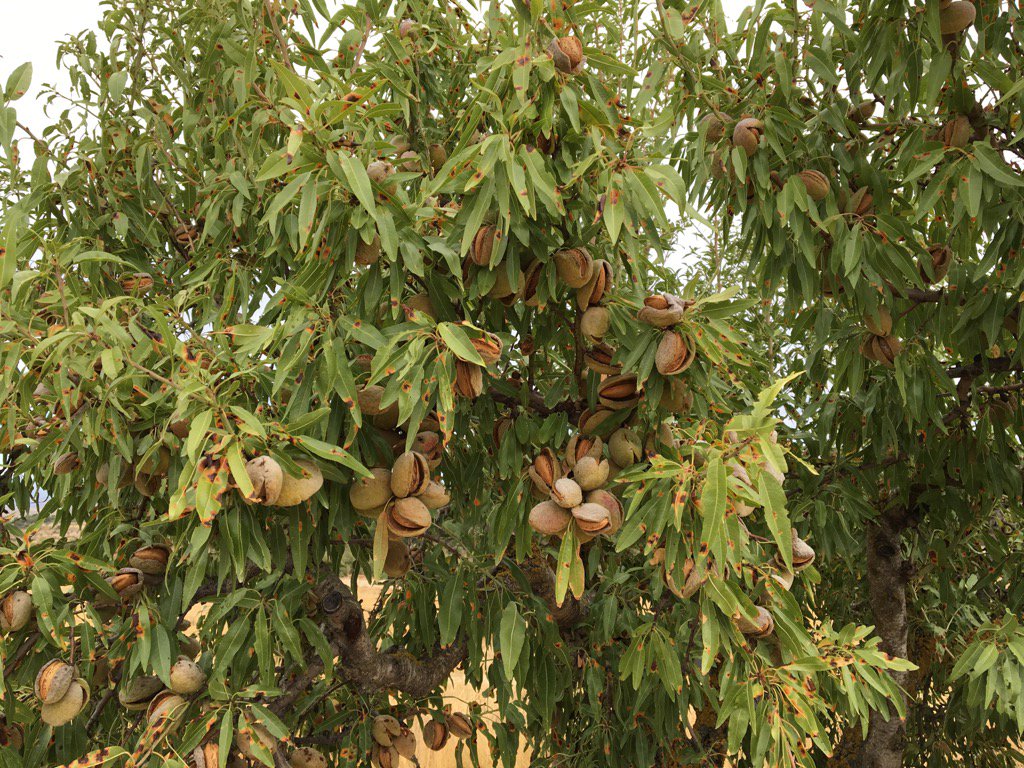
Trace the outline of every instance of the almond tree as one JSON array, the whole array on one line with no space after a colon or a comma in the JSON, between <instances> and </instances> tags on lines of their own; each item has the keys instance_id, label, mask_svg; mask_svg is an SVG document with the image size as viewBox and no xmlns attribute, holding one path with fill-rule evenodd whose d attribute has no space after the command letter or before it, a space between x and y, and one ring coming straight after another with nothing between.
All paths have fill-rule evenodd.
<instances>
[{"instance_id":1,"label":"almond tree","mask_svg":"<svg viewBox=\"0 0 1024 768\"><path fill-rule=\"evenodd\" d=\"M391 766L451 743L466 764L486 751L510 766L522 749L536 765L824 765L835 745L900 723L911 662L850 587L865 563L843 556L856 532L875 532L866 575L885 573L893 601L898 530L863 499L864 471L884 471L885 513L904 516L935 502L928 478L944 467L915 425L935 409L893 408L898 393L944 391L906 376L905 359L937 360L941 340L894 343L908 317L873 310L864 352L897 365L882 377L823 334L807 375L783 372L783 333L811 326L776 319L742 283L738 251L715 244L682 276L666 266L679 229L674 214L711 201L720 235L732 235L732 209L786 213L743 218L748 250L777 288L795 270L815 280L789 283L801 310L820 289L820 275L793 258L826 237L808 194L839 201L825 172L772 189L792 151L796 107L817 94L810 75L770 113L766 77L739 57L741 45L773 64L821 59L822 17L772 11L757 25L726 35L714 3L689 20L677 9L635 1L581 7L297 2L118 0L104 13L101 38L85 33L61 46L73 91L50 102L55 122L39 132L18 123L17 100L31 81L27 65L10 75L1 109L0 307L3 504L0 617L3 699L0 765ZM1017 702L999 688L997 715L988 713L984 678L989 648L1017 643L1016 626L989 610L1003 585L997 568L984 584L948 576L970 558L951 547L935 557L935 582L971 603L954 620L973 625L977 660L936 678L963 705L948 727L965 736L991 717L986 757L1009 731ZM997 553L969 517L1009 509L1011 445L951 492L971 501L940 534ZM978 165L983 187L962 238L1009 248L1015 178L994 147ZM863 181L827 225L834 260L883 258ZM959 456L979 452L994 409L969 385L958 400ZM824 334L845 327L873 273L854 283L849 270L831 282L838 304L810 308ZM919 285L915 266L890 288L918 312L947 306ZM865 433L857 411L814 399L826 380L833 398L882 406L886 425ZM477 693L470 703L442 697L457 669ZM1004 365L983 355L967 364L979 388ZM688 131L696 104L726 112ZM945 321L947 332L976 340L989 331ZM836 497L847 505L839 526L824 511ZM769 39L773 19L801 33ZM739 178L756 175L750 205ZM832 113L808 104L801 120ZM722 171L703 197L705 174Z\"/></svg>"},{"instance_id":2,"label":"almond tree","mask_svg":"<svg viewBox=\"0 0 1024 768\"><path fill-rule=\"evenodd\" d=\"M1015 743L1023 729L1024 630L1019 623L1024 597L1014 580L1021 567L1021 329L1024 160L1020 116L1024 64L1020 10L1014 3L945 0L925 3L789 3L743 19L729 31L713 7L688 19L670 7L660 9L673 113L685 115L679 167L734 264L741 259L765 300L764 318L784 359L777 372L807 371L787 389L795 452L816 467L787 482L787 492L827 565L813 602L815 615L874 625L885 652L914 661L920 670L893 673L909 711L905 720L897 709L872 712L867 733L844 727L836 764L878 766L962 764L1012 766L1021 758Z\"/></svg>"}]
</instances>

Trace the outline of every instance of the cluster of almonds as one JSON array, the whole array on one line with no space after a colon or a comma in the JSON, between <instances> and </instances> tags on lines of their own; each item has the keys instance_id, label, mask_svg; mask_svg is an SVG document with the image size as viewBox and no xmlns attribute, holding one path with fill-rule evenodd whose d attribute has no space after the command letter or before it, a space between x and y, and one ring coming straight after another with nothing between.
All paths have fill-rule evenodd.
<instances>
[{"instance_id":1,"label":"cluster of almonds","mask_svg":"<svg viewBox=\"0 0 1024 768\"><path fill-rule=\"evenodd\" d=\"M682 320L691 303L668 293L646 297L638 314L639 321L663 330L656 354L655 362L657 370L663 375L670 376L682 373L692 365L696 355L696 347L693 341L676 327Z\"/></svg>"},{"instance_id":2,"label":"cluster of almonds","mask_svg":"<svg viewBox=\"0 0 1024 768\"><path fill-rule=\"evenodd\" d=\"M136 465L125 465L118 480L118 489L134 484L137 491L146 498L151 498L158 493L162 481L168 474L171 458L171 451L163 445ZM74 471L82 464L76 453L65 453L55 461L53 469L54 474L64 474ZM104 462L97 468L95 479L98 486L102 487L107 485L110 473L109 463ZM176 421L170 425L169 429L183 439L189 434L187 426L182 430Z\"/></svg>"},{"instance_id":3,"label":"cluster of almonds","mask_svg":"<svg viewBox=\"0 0 1024 768\"><path fill-rule=\"evenodd\" d=\"M312 462L302 459L296 460L296 464L302 469L304 475L296 477L286 473L278 462L270 456L262 455L247 461L246 470L253 487L253 492L246 500L268 506L291 507L306 501L319 491L325 481L320 468Z\"/></svg>"},{"instance_id":4,"label":"cluster of almonds","mask_svg":"<svg viewBox=\"0 0 1024 768\"><path fill-rule=\"evenodd\" d=\"M765 127L762 121L746 115L737 121L732 132L731 144L742 149L748 157L752 157L758 150L765 132ZM793 175L802 185L810 197L816 202L824 200L831 192L831 182L823 172L815 169L804 169ZM706 139L710 142L717 142L724 137L726 126L731 117L720 112L712 112L702 118L701 124L707 126ZM720 148L715 150L712 159L712 175L719 179L731 176L732 168L726 162L726 153ZM874 112L874 102L868 101L850 111L851 118L861 121ZM778 189L783 188L783 179L773 170L770 175L774 186ZM752 179L748 179L747 198L752 199L755 193Z\"/></svg>"},{"instance_id":5,"label":"cluster of almonds","mask_svg":"<svg viewBox=\"0 0 1024 768\"><path fill-rule=\"evenodd\" d=\"M892 367L902 348L900 340L891 335L892 327L892 318L888 309L883 306L878 309L878 317L865 316L864 321L868 331L862 339L860 346L860 353L868 359L882 364L887 367Z\"/></svg>"},{"instance_id":6,"label":"cluster of almonds","mask_svg":"<svg viewBox=\"0 0 1024 768\"><path fill-rule=\"evenodd\" d=\"M27 626L33 615L33 605L30 592L21 590L15 590L6 594L0 601L0 633L4 634L17 632Z\"/></svg>"},{"instance_id":7,"label":"cluster of almonds","mask_svg":"<svg viewBox=\"0 0 1024 768\"><path fill-rule=\"evenodd\" d=\"M666 548L660 547L653 552L650 563L654 566L659 567L666 587L679 598L687 599L695 595L707 580L709 571L698 568L692 558L686 558L683 564L681 586L675 577L674 566L666 562ZM815 556L813 548L800 538L795 529L792 529L792 571L788 570L780 553L776 553L770 577L787 591L794 585L795 573L806 568L813 563ZM771 611L762 606L757 606L757 617L753 620L741 615L734 617L735 624L741 633L756 639L767 637L773 633L775 624ZM712 563L709 570L717 572L715 567Z\"/></svg>"},{"instance_id":8,"label":"cluster of almonds","mask_svg":"<svg viewBox=\"0 0 1024 768\"><path fill-rule=\"evenodd\" d=\"M162 583L170 555L170 548L162 544L153 544L140 547L129 558L129 566L120 569L105 580L117 594L116 599L103 595L94 600L94 606L102 613L109 613L121 606L135 601L147 585L154 586Z\"/></svg>"},{"instance_id":9,"label":"cluster of almonds","mask_svg":"<svg viewBox=\"0 0 1024 768\"><path fill-rule=\"evenodd\" d=\"M533 495L542 501L533 507L529 515L529 525L540 534L562 537L572 525L578 541L587 542L599 535L614 535L622 525L623 513L621 504L617 497L604 487L608 484L611 466L603 455L604 445L600 437L574 435L569 442L564 463L558 461L552 450L545 448L535 459L528 469ZM638 452L632 444L627 449L635 456Z\"/></svg>"},{"instance_id":10,"label":"cluster of almonds","mask_svg":"<svg viewBox=\"0 0 1024 768\"><path fill-rule=\"evenodd\" d=\"M403 757L408 760L415 761L416 739L415 734L408 728L402 725L395 717L388 715L378 715L374 720L371 727L371 732L374 744L371 753L371 763L377 768L391 768L399 764L399 757Z\"/></svg>"},{"instance_id":11,"label":"cluster of almonds","mask_svg":"<svg viewBox=\"0 0 1024 768\"><path fill-rule=\"evenodd\" d=\"M228 768L242 768L247 765L258 765L262 764L253 747L254 742L259 744L271 753L279 747L279 743L275 737L260 724L251 724L235 732L234 744L238 754L229 754L227 761ZM330 761L318 750L311 747L297 747L288 754L287 759L290 768L328 768ZM196 748L190 757L189 768L218 768L221 754L217 739L213 739ZM240 759L239 755L247 761Z\"/></svg>"},{"instance_id":12,"label":"cluster of almonds","mask_svg":"<svg viewBox=\"0 0 1024 768\"><path fill-rule=\"evenodd\" d=\"M90 700L90 688L86 680L79 677L75 667L58 659L52 659L44 664L37 674L34 686L35 695L42 704L40 715L42 720L48 725L56 727L70 722L81 713Z\"/></svg>"},{"instance_id":13,"label":"cluster of almonds","mask_svg":"<svg viewBox=\"0 0 1024 768\"><path fill-rule=\"evenodd\" d=\"M184 711L187 705L186 697L192 696L204 690L207 680L207 676L200 666L192 659L182 655L172 665L169 672L169 689L165 687L159 677L151 675L138 676L123 684L118 692L118 701L126 711L146 711L147 722L152 726L174 722L177 715Z\"/></svg>"},{"instance_id":14,"label":"cluster of almonds","mask_svg":"<svg viewBox=\"0 0 1024 768\"><path fill-rule=\"evenodd\" d=\"M349 489L349 497L353 507L362 515L378 519L378 525L386 525L390 541L384 569L389 577L398 578L405 574L410 566L409 552L404 539L420 536L432 525L432 511L446 506L450 501L450 496L439 481L431 479L431 470L436 469L440 462L440 451L435 452L433 459L415 450L400 453L390 469L379 467L372 468L370 477L358 477Z\"/></svg>"}]
</instances>

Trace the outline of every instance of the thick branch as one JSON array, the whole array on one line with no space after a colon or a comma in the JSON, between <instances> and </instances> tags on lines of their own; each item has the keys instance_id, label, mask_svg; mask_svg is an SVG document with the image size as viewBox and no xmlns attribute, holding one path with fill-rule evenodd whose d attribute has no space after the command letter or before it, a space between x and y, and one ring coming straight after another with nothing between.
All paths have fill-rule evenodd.
<instances>
[{"instance_id":1,"label":"thick branch","mask_svg":"<svg viewBox=\"0 0 1024 768\"><path fill-rule=\"evenodd\" d=\"M905 508L887 510L869 527L867 534L867 572L870 602L877 633L881 639L881 649L893 657L907 658L908 646L908 630L906 596L907 565L903 559L901 549L903 531L915 521L918 511L913 502ZM868 735L862 745L861 764L865 768L902 768L906 734L906 722L894 712L881 712L871 711ZM890 675L902 690L907 682L907 672L890 671Z\"/></svg>"},{"instance_id":2,"label":"thick branch","mask_svg":"<svg viewBox=\"0 0 1024 768\"><path fill-rule=\"evenodd\" d=\"M572 421L576 421L583 409L582 403L575 401L563 401L548 408L540 394L534 391L530 391L526 407L531 411L543 417L557 413L566 413ZM490 397L495 401L509 406L524 407L522 401L518 398L504 394L492 387L489 392Z\"/></svg>"},{"instance_id":3,"label":"thick branch","mask_svg":"<svg viewBox=\"0 0 1024 768\"><path fill-rule=\"evenodd\" d=\"M346 682L366 692L399 691L418 698L431 694L448 679L453 671L468 656L464 642L455 643L424 659L419 659L404 651L381 653L367 632L362 607L348 588L337 576L332 575L323 579L317 587L316 594L330 640L338 652L338 673Z\"/></svg>"}]
</instances>

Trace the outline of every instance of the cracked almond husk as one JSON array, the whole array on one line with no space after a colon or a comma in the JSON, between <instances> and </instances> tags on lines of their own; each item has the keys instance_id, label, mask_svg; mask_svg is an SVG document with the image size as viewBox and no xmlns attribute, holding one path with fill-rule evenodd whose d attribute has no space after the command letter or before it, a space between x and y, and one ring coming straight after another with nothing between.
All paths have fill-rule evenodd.
<instances>
[{"instance_id":1,"label":"cracked almond husk","mask_svg":"<svg viewBox=\"0 0 1024 768\"><path fill-rule=\"evenodd\" d=\"M503 348L503 344L499 337L490 333L486 333L483 337L475 338L471 339L471 344L478 353L486 365L490 365L496 363L500 360Z\"/></svg>"},{"instance_id":2,"label":"cracked almond husk","mask_svg":"<svg viewBox=\"0 0 1024 768\"><path fill-rule=\"evenodd\" d=\"M429 464L425 456L414 451L406 451L395 461L391 471L391 491L397 498L404 498L408 496L417 496L425 490L430 480L430 473Z\"/></svg>"},{"instance_id":3,"label":"cracked almond husk","mask_svg":"<svg viewBox=\"0 0 1024 768\"><path fill-rule=\"evenodd\" d=\"M668 328L680 322L685 315L688 304L678 297L670 294L660 294L646 297L638 314L638 320L656 328Z\"/></svg>"},{"instance_id":4,"label":"cracked almond husk","mask_svg":"<svg viewBox=\"0 0 1024 768\"><path fill-rule=\"evenodd\" d=\"M480 396L483 390L483 370L480 366L460 360L455 360L455 373L454 390L457 395L469 399L475 399Z\"/></svg>"},{"instance_id":5,"label":"cracked almond husk","mask_svg":"<svg viewBox=\"0 0 1024 768\"><path fill-rule=\"evenodd\" d=\"M797 177L805 188L809 196L817 202L824 200L828 195L831 189L830 183L827 177L822 172L812 169L809 169L798 172Z\"/></svg>"},{"instance_id":6,"label":"cracked almond husk","mask_svg":"<svg viewBox=\"0 0 1024 768\"><path fill-rule=\"evenodd\" d=\"M594 261L588 250L583 247L572 247L557 250L554 254L554 258L556 269L559 279L569 287L575 289L581 288L587 284L593 274L594 268Z\"/></svg>"},{"instance_id":7,"label":"cracked almond husk","mask_svg":"<svg viewBox=\"0 0 1024 768\"><path fill-rule=\"evenodd\" d=\"M640 461L643 455L643 449L642 442L639 436L633 429L626 427L621 427L610 435L608 443L610 457L616 464L623 468L627 468Z\"/></svg>"},{"instance_id":8,"label":"cracked almond husk","mask_svg":"<svg viewBox=\"0 0 1024 768\"><path fill-rule=\"evenodd\" d=\"M528 474L532 482L535 494L542 498L546 499L550 494L555 481L561 477L561 466L551 449L545 447L528 468Z\"/></svg>"},{"instance_id":9,"label":"cracked almond husk","mask_svg":"<svg viewBox=\"0 0 1024 768\"><path fill-rule=\"evenodd\" d=\"M64 697L72 683L77 678L77 670L72 666L58 659L52 659L42 666L37 674L34 685L34 691L37 698L44 704L51 704L57 702Z\"/></svg>"},{"instance_id":10,"label":"cracked almond husk","mask_svg":"<svg viewBox=\"0 0 1024 768\"><path fill-rule=\"evenodd\" d=\"M751 620L741 615L735 617L735 623L740 632L743 634L756 639L764 638L772 634L775 625L773 616L767 609L761 606L757 606L757 616L755 620Z\"/></svg>"},{"instance_id":11,"label":"cracked almond husk","mask_svg":"<svg viewBox=\"0 0 1024 768\"><path fill-rule=\"evenodd\" d=\"M472 738L475 732L472 722L467 716L460 713L450 713L446 719L450 733L460 740L464 740Z\"/></svg>"},{"instance_id":12,"label":"cracked almond husk","mask_svg":"<svg viewBox=\"0 0 1024 768\"><path fill-rule=\"evenodd\" d=\"M22 590L15 590L6 594L0 602L0 632L7 633L21 631L29 622L33 613L33 605L30 593Z\"/></svg>"},{"instance_id":13,"label":"cracked almond husk","mask_svg":"<svg viewBox=\"0 0 1024 768\"><path fill-rule=\"evenodd\" d=\"M274 505L279 497L284 483L284 473L279 463L270 456L263 455L254 458L247 462L246 469L253 490L246 500L265 505Z\"/></svg>"},{"instance_id":14,"label":"cracked almond husk","mask_svg":"<svg viewBox=\"0 0 1024 768\"><path fill-rule=\"evenodd\" d=\"M384 513L389 532L393 535L400 538L407 538L420 536L429 528L432 522L431 512L422 501L415 497L408 497L399 499L394 499L386 505Z\"/></svg>"},{"instance_id":15,"label":"cracked almond husk","mask_svg":"<svg viewBox=\"0 0 1024 768\"><path fill-rule=\"evenodd\" d=\"M696 347L692 340L677 330L664 330L656 352L655 360L657 369L662 375L671 376L679 374L688 369L695 359L696 353Z\"/></svg>"},{"instance_id":16,"label":"cracked almond husk","mask_svg":"<svg viewBox=\"0 0 1024 768\"><path fill-rule=\"evenodd\" d=\"M424 742L428 749L432 751L441 751L447 743L449 738L449 729L445 723L436 719L432 719L424 725L422 733Z\"/></svg>"},{"instance_id":17,"label":"cracked almond husk","mask_svg":"<svg viewBox=\"0 0 1024 768\"><path fill-rule=\"evenodd\" d=\"M732 140L733 144L741 148L746 154L749 157L753 156L759 147L760 139L764 134L764 124L756 118L749 117L739 120L734 128Z\"/></svg>"},{"instance_id":18,"label":"cracked almond husk","mask_svg":"<svg viewBox=\"0 0 1024 768\"><path fill-rule=\"evenodd\" d=\"M623 366L612 362L614 353L614 349L606 343L601 343L595 345L585 352L584 357L584 361L587 367L593 372L606 375L615 375L621 372Z\"/></svg>"},{"instance_id":19,"label":"cracked almond husk","mask_svg":"<svg viewBox=\"0 0 1024 768\"><path fill-rule=\"evenodd\" d=\"M118 692L118 699L123 708L129 711L138 711L146 709L154 697L164 689L163 682L155 675L142 675L134 678L122 684Z\"/></svg>"},{"instance_id":20,"label":"cracked almond husk","mask_svg":"<svg viewBox=\"0 0 1024 768\"><path fill-rule=\"evenodd\" d=\"M476 266L486 267L490 265L494 244L497 234L497 228L493 225L485 225L479 229L474 237L471 248L471 259Z\"/></svg>"},{"instance_id":21,"label":"cracked almond husk","mask_svg":"<svg viewBox=\"0 0 1024 768\"><path fill-rule=\"evenodd\" d=\"M928 246L927 251L928 261L919 263L919 274L926 285L933 285L945 279L952 264L953 258L953 251L949 246L943 243L935 243ZM930 270L926 267L930 263Z\"/></svg>"},{"instance_id":22,"label":"cracked almond husk","mask_svg":"<svg viewBox=\"0 0 1024 768\"><path fill-rule=\"evenodd\" d=\"M607 260L599 259L593 262L592 275L585 285L577 289L577 304L582 311L601 303L611 289L613 282L613 274L611 265Z\"/></svg>"},{"instance_id":23,"label":"cracked almond husk","mask_svg":"<svg viewBox=\"0 0 1024 768\"><path fill-rule=\"evenodd\" d=\"M129 565L141 571L146 575L159 576L165 573L169 561L170 549L164 544L153 544L138 548L129 558Z\"/></svg>"},{"instance_id":24,"label":"cracked almond husk","mask_svg":"<svg viewBox=\"0 0 1024 768\"><path fill-rule=\"evenodd\" d=\"M573 35L552 39L547 48L548 52L551 56L556 69L561 73L571 75L578 74L582 69L585 59L581 41Z\"/></svg>"},{"instance_id":25,"label":"cracked almond husk","mask_svg":"<svg viewBox=\"0 0 1024 768\"><path fill-rule=\"evenodd\" d=\"M627 373L610 377L604 380L598 387L598 398L601 405L613 410L623 410L632 408L639 402L640 394L637 388L637 378L635 374Z\"/></svg>"},{"instance_id":26,"label":"cracked almond husk","mask_svg":"<svg viewBox=\"0 0 1024 768\"><path fill-rule=\"evenodd\" d=\"M603 440L599 437L594 437L583 435L577 433L571 437L566 447L566 455L565 464L570 469L574 468L577 461L585 456L595 457L599 459L602 455L604 445Z\"/></svg>"},{"instance_id":27,"label":"cracked almond husk","mask_svg":"<svg viewBox=\"0 0 1024 768\"><path fill-rule=\"evenodd\" d=\"M607 533L611 530L612 525L609 511L604 505L592 502L584 502L572 509L572 515L579 530L586 534L594 536Z\"/></svg>"},{"instance_id":28,"label":"cracked almond husk","mask_svg":"<svg viewBox=\"0 0 1024 768\"><path fill-rule=\"evenodd\" d=\"M621 502L616 495L605 489L596 489L589 492L585 498L585 502L591 504L597 504L605 508L608 512L609 526L605 533L608 535L614 535L621 528L624 518L624 514Z\"/></svg>"}]
</instances>

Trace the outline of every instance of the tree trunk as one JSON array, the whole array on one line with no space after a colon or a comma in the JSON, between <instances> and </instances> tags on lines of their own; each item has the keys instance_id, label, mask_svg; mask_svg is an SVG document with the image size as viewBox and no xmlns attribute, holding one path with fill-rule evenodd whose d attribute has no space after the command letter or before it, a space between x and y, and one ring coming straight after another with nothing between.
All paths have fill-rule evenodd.
<instances>
[{"instance_id":1,"label":"tree trunk","mask_svg":"<svg viewBox=\"0 0 1024 768\"><path fill-rule=\"evenodd\" d=\"M881 649L892 656L907 658L908 642L908 630L905 586L907 569L901 553L901 537L909 515L883 514L879 520L869 526L867 534L867 571L870 601L877 633L881 640ZM894 709L887 712L871 712L868 735L861 747L860 762L862 768L902 768L906 734L906 721L897 715ZM901 689L907 684L907 672L889 672Z\"/></svg>"}]
</instances>

